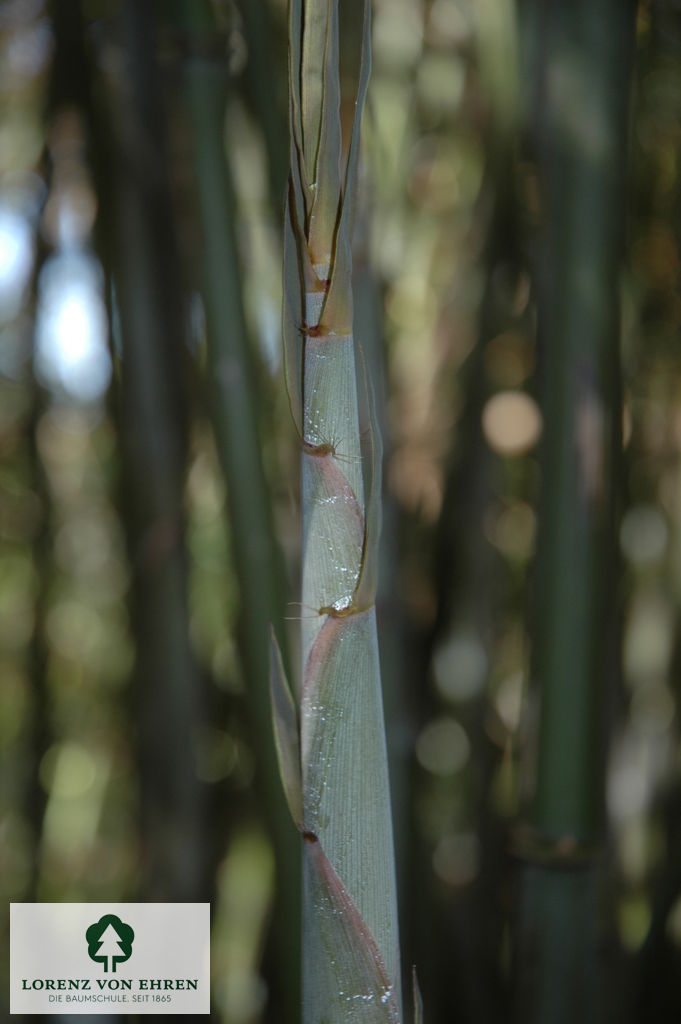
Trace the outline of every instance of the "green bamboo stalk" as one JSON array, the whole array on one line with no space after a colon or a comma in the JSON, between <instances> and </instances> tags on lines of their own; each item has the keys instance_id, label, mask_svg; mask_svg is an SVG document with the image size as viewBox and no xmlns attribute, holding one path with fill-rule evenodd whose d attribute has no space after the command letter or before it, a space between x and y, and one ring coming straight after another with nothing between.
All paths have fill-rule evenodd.
<instances>
[{"instance_id":1,"label":"green bamboo stalk","mask_svg":"<svg viewBox=\"0 0 681 1024\"><path fill-rule=\"evenodd\" d=\"M595 4L584 1L567 9L556 8L546 26L547 76L540 171L545 191L545 260L540 281L540 333L544 340L545 435L542 452L542 503L540 511L537 594L538 622L535 641L535 676L542 682L542 717L535 824L548 837L559 838L568 834L583 839L593 836L598 820L598 790L594 788L594 731L597 718L604 607L603 572L612 531L612 437L619 434L613 390L619 371L618 343L619 305L618 280L626 155L626 117L634 5L608 0ZM589 110L578 115L580 95L588 96Z\"/></svg>"},{"instance_id":2,"label":"green bamboo stalk","mask_svg":"<svg viewBox=\"0 0 681 1024\"><path fill-rule=\"evenodd\" d=\"M269 500L259 445L255 374L242 299L241 270L234 226L235 210L233 187L225 152L224 127L228 72L224 64L201 56L197 45L185 65L186 93L194 146L200 220L204 243L203 290L206 317L207 359L213 425L219 457L228 485L229 514L235 542L233 552L241 597L240 645L248 683L247 694L254 733L258 741L257 782L265 804L268 827L273 839L278 875L275 916L278 1020L296 1020L300 1000L299 983L300 854L279 785L276 754L271 731L268 651L262 640L269 620L282 630L283 591L282 572L271 520ZM177 8L183 26L198 45L214 29L210 4L203 0L185 0Z\"/></svg>"},{"instance_id":3,"label":"green bamboo stalk","mask_svg":"<svg viewBox=\"0 0 681 1024\"><path fill-rule=\"evenodd\" d=\"M360 418L365 370L354 342L351 276L351 222L361 115L370 71L370 6L366 4L356 112L346 164L342 164L337 0L291 0L290 15L291 174L285 223L284 336L287 378L291 409L302 446L303 558L302 583L302 686L299 722L275 646L272 659L273 708L282 777L292 813L303 837L303 1021L307 1024L357 1022L398 1022L402 1020L396 894L388 777L375 616L376 568L380 510L380 444L368 395L368 451L361 443Z\"/></svg>"},{"instance_id":4,"label":"green bamboo stalk","mask_svg":"<svg viewBox=\"0 0 681 1024\"><path fill-rule=\"evenodd\" d=\"M281 80L273 73L278 66L273 56L272 19L269 0L237 0L238 9L243 20L248 56L246 75L248 92L252 98L258 123L262 130L267 152L271 200L277 210L285 191L288 155L283 103L277 87Z\"/></svg>"},{"instance_id":5,"label":"green bamboo stalk","mask_svg":"<svg viewBox=\"0 0 681 1024\"><path fill-rule=\"evenodd\" d=\"M137 645L135 698L141 785L142 884L145 899L198 899L206 892L204 833L205 792L196 775L193 734L203 715L201 681L190 643L187 598L187 562L183 539L187 407L182 362L187 358L178 247L173 228L173 214L160 84L154 59L150 5L127 0L121 11L129 78L126 84L110 82L115 160L114 209L115 274L122 336L119 420L125 484L126 526L133 579L133 622Z\"/></svg>"},{"instance_id":6,"label":"green bamboo stalk","mask_svg":"<svg viewBox=\"0 0 681 1024\"><path fill-rule=\"evenodd\" d=\"M34 381L32 392L32 411L28 441L28 451L32 486L40 501L41 516L32 544L33 559L39 583L34 604L34 627L29 650L33 696L33 709L30 728L30 752L31 772L26 794L26 810L32 831L33 849L30 889L31 899L40 899L41 853L41 841L48 796L40 782L39 770L42 759L50 745L52 729L48 714L49 692L47 677L48 653L45 636L49 589L52 569L53 514L53 498L38 446L38 425L44 409L43 397Z\"/></svg>"},{"instance_id":7,"label":"green bamboo stalk","mask_svg":"<svg viewBox=\"0 0 681 1024\"><path fill-rule=\"evenodd\" d=\"M601 712L608 626L613 620L614 456L618 448L620 413L617 400L619 305L618 283L626 158L626 125L635 5L614 0L578 0L574 4L542 6L537 24L544 70L539 92L538 150L544 224L543 249L539 284L545 423L535 596L537 611L533 644L533 674L540 687L541 711L536 796L531 818L535 837L526 852L533 862L526 870L521 921L518 1021L558 1024L599 1019L597 936L598 875L594 856L602 827L603 798Z\"/></svg>"}]
</instances>

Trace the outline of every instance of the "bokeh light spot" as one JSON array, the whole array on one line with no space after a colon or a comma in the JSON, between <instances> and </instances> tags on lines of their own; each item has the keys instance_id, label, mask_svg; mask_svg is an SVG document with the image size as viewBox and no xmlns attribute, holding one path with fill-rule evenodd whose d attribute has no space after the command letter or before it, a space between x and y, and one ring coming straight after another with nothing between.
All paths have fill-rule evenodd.
<instances>
[{"instance_id":1,"label":"bokeh light spot","mask_svg":"<svg viewBox=\"0 0 681 1024\"><path fill-rule=\"evenodd\" d=\"M96 778L96 762L90 753L79 744L68 742L52 746L45 754L40 765L40 779L44 789L53 796L64 799L72 799L80 797L90 789Z\"/></svg>"},{"instance_id":2,"label":"bokeh light spot","mask_svg":"<svg viewBox=\"0 0 681 1024\"><path fill-rule=\"evenodd\" d=\"M440 840L433 854L433 866L436 873L441 880L452 886L463 886L471 883L475 878L478 872L479 860L479 842L476 835L472 833L464 833L456 835L447 836Z\"/></svg>"},{"instance_id":3,"label":"bokeh light spot","mask_svg":"<svg viewBox=\"0 0 681 1024\"><path fill-rule=\"evenodd\" d=\"M40 276L35 362L37 374L44 384L65 397L86 403L98 401L107 389L111 375L111 361L107 346L108 325L102 290L101 269L96 261L82 254L68 254L54 257L46 263Z\"/></svg>"},{"instance_id":4,"label":"bokeh light spot","mask_svg":"<svg viewBox=\"0 0 681 1024\"><path fill-rule=\"evenodd\" d=\"M664 556L668 540L668 530L666 521L660 509L653 505L641 503L629 509L623 517L620 532L620 543L624 555L633 564L640 567L656 561Z\"/></svg>"},{"instance_id":5,"label":"bokeh light spot","mask_svg":"<svg viewBox=\"0 0 681 1024\"><path fill-rule=\"evenodd\" d=\"M416 746L416 756L422 767L433 774L443 776L452 776L463 768L469 758L470 744L465 731L458 721L451 718L443 717L432 721L423 728L417 739Z\"/></svg>"},{"instance_id":6,"label":"bokeh light spot","mask_svg":"<svg viewBox=\"0 0 681 1024\"><path fill-rule=\"evenodd\" d=\"M453 701L464 701L472 699L482 691L485 683L488 667L487 655L481 641L473 632L461 630L443 642L435 652L433 666L436 684L441 694L446 698Z\"/></svg>"},{"instance_id":7,"label":"bokeh light spot","mask_svg":"<svg viewBox=\"0 0 681 1024\"><path fill-rule=\"evenodd\" d=\"M4 203L0 203L0 322L5 323L17 315L23 302L24 294L32 269L34 257L33 236L29 221L19 211Z\"/></svg>"},{"instance_id":8,"label":"bokeh light spot","mask_svg":"<svg viewBox=\"0 0 681 1024\"><path fill-rule=\"evenodd\" d=\"M518 391L505 391L495 395L486 402L482 414L482 427L485 438L490 447L499 454L507 456L517 456L530 451L538 442L542 428L542 417L536 402L526 393Z\"/></svg>"}]
</instances>

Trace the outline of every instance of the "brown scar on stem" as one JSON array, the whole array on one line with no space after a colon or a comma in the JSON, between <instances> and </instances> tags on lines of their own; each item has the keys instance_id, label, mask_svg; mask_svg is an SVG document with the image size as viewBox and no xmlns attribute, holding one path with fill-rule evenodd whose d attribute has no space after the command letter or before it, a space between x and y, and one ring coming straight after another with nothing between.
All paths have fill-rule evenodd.
<instances>
[{"instance_id":1,"label":"brown scar on stem","mask_svg":"<svg viewBox=\"0 0 681 1024\"><path fill-rule=\"evenodd\" d=\"M315 457L334 456L336 455L336 450L334 445L328 442L324 442L317 444L305 440L301 437L301 445L302 449L305 453Z\"/></svg>"},{"instance_id":2,"label":"brown scar on stem","mask_svg":"<svg viewBox=\"0 0 681 1024\"><path fill-rule=\"evenodd\" d=\"M319 324L315 325L308 325L304 322L299 329L300 333L305 336L311 338L315 338L328 337L335 333L329 328Z\"/></svg>"},{"instance_id":3,"label":"brown scar on stem","mask_svg":"<svg viewBox=\"0 0 681 1024\"><path fill-rule=\"evenodd\" d=\"M302 833L303 840L309 843L313 844L318 842L318 838L314 832L305 829Z\"/></svg>"},{"instance_id":4,"label":"brown scar on stem","mask_svg":"<svg viewBox=\"0 0 681 1024\"><path fill-rule=\"evenodd\" d=\"M338 446L334 443L326 441L317 443L305 440L298 432L301 448L304 453L314 457L322 458L328 456L343 462L362 461L362 455L356 456L344 455L338 452Z\"/></svg>"}]
</instances>

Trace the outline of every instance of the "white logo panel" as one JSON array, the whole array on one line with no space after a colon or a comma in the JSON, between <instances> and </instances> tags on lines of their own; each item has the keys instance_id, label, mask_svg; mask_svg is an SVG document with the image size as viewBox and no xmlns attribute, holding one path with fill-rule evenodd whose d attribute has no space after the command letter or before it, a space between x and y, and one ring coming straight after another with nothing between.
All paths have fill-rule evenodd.
<instances>
[{"instance_id":1,"label":"white logo panel","mask_svg":"<svg viewBox=\"0 0 681 1024\"><path fill-rule=\"evenodd\" d=\"M15 903L10 906L10 1014L208 1014L210 1010L210 912L208 903Z\"/></svg>"}]
</instances>

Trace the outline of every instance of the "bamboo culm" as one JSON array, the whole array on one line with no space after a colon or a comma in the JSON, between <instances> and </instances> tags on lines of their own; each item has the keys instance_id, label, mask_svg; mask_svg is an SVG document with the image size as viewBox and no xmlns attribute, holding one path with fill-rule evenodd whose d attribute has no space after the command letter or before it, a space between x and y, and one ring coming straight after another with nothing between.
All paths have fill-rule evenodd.
<instances>
[{"instance_id":1,"label":"bamboo culm","mask_svg":"<svg viewBox=\"0 0 681 1024\"><path fill-rule=\"evenodd\" d=\"M285 224L284 306L284 346L289 403L302 448L302 604L309 612L301 619L302 679L298 709L285 680L275 641L272 650L272 689L275 732L284 787L294 820L303 837L303 1024L400 1023L402 1014L393 842L375 612L377 546L380 521L380 445L362 351L353 334L350 238L360 121L370 70L370 8L365 7L360 70L354 124L345 161L341 136L337 0L292 0L290 11L290 78L291 168Z\"/></svg>"}]
</instances>

